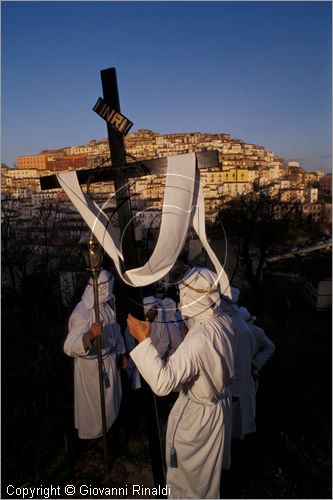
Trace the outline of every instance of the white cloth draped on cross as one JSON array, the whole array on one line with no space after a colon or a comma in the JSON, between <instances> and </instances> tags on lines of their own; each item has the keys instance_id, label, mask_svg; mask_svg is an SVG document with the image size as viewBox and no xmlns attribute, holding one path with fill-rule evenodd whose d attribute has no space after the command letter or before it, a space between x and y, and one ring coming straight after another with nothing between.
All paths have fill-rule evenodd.
<instances>
[{"instance_id":1,"label":"white cloth draped on cross","mask_svg":"<svg viewBox=\"0 0 333 500\"><path fill-rule=\"evenodd\" d=\"M166 178L160 231L156 246L149 260L141 267L123 272L121 264L124 260L121 247L121 241L117 238L115 230L104 211L93 201L89 195L83 193L75 171L64 172L57 174L58 181L68 196L104 249L113 260L117 270L124 282L133 287L146 286L161 279L168 273L175 263L184 245L190 224L192 225L207 253L215 267L217 273L221 291L224 296L231 297L230 287L228 278L220 262L207 241L205 226L205 213L202 183L199 172L196 168L196 157L194 153L169 157Z\"/></svg>"}]
</instances>

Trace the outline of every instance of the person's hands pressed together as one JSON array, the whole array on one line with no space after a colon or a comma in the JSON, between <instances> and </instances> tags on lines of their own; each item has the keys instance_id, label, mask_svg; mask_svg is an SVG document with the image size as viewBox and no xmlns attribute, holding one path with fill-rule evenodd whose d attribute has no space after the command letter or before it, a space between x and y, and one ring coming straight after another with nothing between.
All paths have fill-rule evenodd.
<instances>
[{"instance_id":1,"label":"person's hands pressed together","mask_svg":"<svg viewBox=\"0 0 333 500\"><path fill-rule=\"evenodd\" d=\"M141 321L130 314L128 315L127 324L130 332L133 337L139 342L141 342L147 338L150 337L151 331L151 322L147 320L145 321Z\"/></svg>"},{"instance_id":2,"label":"person's hands pressed together","mask_svg":"<svg viewBox=\"0 0 333 500\"><path fill-rule=\"evenodd\" d=\"M103 325L103 321L99 321L101 322L96 322L91 325L90 331L89 333L91 341L92 339L93 341L96 337L101 336L102 332Z\"/></svg>"}]
</instances>

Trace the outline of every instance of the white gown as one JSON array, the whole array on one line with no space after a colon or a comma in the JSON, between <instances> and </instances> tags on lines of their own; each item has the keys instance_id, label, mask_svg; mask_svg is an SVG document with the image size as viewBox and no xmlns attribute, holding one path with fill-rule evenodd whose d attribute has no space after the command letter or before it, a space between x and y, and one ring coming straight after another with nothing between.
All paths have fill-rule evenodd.
<instances>
[{"instance_id":1,"label":"white gown","mask_svg":"<svg viewBox=\"0 0 333 500\"><path fill-rule=\"evenodd\" d=\"M257 326L258 325L249 324L252 334L254 338L254 350L252 360L252 364L255 368L257 372L257 377L255 381L256 392L258 388L258 376L259 372L262 368L267 362L275 351L275 346L273 342L267 337L263 329Z\"/></svg>"},{"instance_id":2,"label":"white gown","mask_svg":"<svg viewBox=\"0 0 333 500\"><path fill-rule=\"evenodd\" d=\"M232 322L235 333L236 343L235 368L235 374L231 386L232 397L238 398L238 401L234 401L232 405L232 437L236 439L243 439L245 434L257 431L255 419L256 415L256 393L255 384L253 379L251 370L254 347L254 337L247 323L242 318L236 309L232 317Z\"/></svg>"},{"instance_id":3,"label":"white gown","mask_svg":"<svg viewBox=\"0 0 333 500\"><path fill-rule=\"evenodd\" d=\"M134 363L131 357L129 357L127 367L126 369L128 378L131 385L131 389L134 391L141 388L141 383L140 376L139 372ZM124 333L124 338L126 346L127 352L129 353L135 348L137 344L135 340L131 335L127 327Z\"/></svg>"},{"instance_id":4,"label":"white gown","mask_svg":"<svg viewBox=\"0 0 333 500\"><path fill-rule=\"evenodd\" d=\"M193 304L190 299L184 300L181 293L181 301L185 306L187 315L194 323L184 340L165 363L161 359L150 338L143 341L131 352L131 356L143 376L157 395L166 395L178 388L181 392L169 415L166 440L167 484L171 490L170 498L219 498L220 478L222 463L224 439L224 421L221 397L225 388L229 385L233 372L234 334L230 318L222 314L219 308L212 311L212 296L206 297L206 303L202 302ZM178 467L174 467L169 454L175 449ZM203 289L202 280L194 283L198 289ZM200 277L207 274L200 272ZM201 316L200 311L205 311Z\"/></svg>"},{"instance_id":5,"label":"white gown","mask_svg":"<svg viewBox=\"0 0 333 500\"><path fill-rule=\"evenodd\" d=\"M74 400L75 426L78 430L79 437L83 439L99 438L102 434L102 426L98 366L97 355L95 349L91 344L87 349L84 342L84 334L89 331L91 324L95 321L93 305L93 287L88 285L79 304L75 308L69 320L69 332L64 345L64 352L68 355L74 357ZM120 374L116 361L116 356L125 352L124 344L119 325L116 322L115 314L107 302L111 295L105 286L101 285L99 289L100 307L100 318L104 321L102 337L102 351L104 370L104 388L107 431L114 422L118 414L122 397L121 381ZM102 270L98 282L107 282L107 272ZM110 386L106 388L107 378Z\"/></svg>"}]
</instances>

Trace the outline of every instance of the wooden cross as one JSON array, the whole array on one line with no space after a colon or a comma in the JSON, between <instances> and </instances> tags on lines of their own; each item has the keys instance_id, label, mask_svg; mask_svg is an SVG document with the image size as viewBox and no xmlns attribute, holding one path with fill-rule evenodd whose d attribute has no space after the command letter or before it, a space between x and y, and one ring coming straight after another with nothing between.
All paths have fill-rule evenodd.
<instances>
[{"instance_id":1,"label":"wooden cross","mask_svg":"<svg viewBox=\"0 0 333 500\"><path fill-rule=\"evenodd\" d=\"M134 225L129 223L132 219L128 182L129 178L144 176L148 174L158 175L166 173L167 167L167 158L162 158L127 164L124 143L124 136L121 130L128 130L131 123L126 117L122 121L119 101L116 73L115 68L110 68L101 71L101 77L103 93L103 99L99 99L93 109L105 117L107 121L108 136L112 166L77 171L78 180L80 184L98 182L113 181L115 187L117 211L119 219L119 229L123 236L122 245L125 268L130 269L138 267L138 262L135 243ZM152 466L155 486L165 486L164 469L157 414L155 397L147 384L143 383L143 394L144 398L143 405L145 409ZM142 289L124 285L127 300L124 304L126 317L129 312L143 320ZM219 165L217 151L207 151L196 154L198 168L207 168ZM60 187L56 175L40 177L42 191ZM115 113L120 114L118 131L107 119L115 118ZM144 163L145 169L141 168Z\"/></svg>"}]
</instances>

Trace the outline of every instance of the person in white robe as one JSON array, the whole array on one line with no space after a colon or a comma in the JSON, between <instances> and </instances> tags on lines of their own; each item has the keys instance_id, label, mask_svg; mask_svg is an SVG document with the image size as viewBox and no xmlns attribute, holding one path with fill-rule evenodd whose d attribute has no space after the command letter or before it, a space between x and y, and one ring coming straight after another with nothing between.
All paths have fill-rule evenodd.
<instances>
[{"instance_id":1,"label":"person in white robe","mask_svg":"<svg viewBox=\"0 0 333 500\"><path fill-rule=\"evenodd\" d=\"M162 309L163 327L166 333L168 340L168 349L164 356L164 360L174 353L181 343L183 339L181 328L182 322L178 320L177 315L176 317L177 307L176 302L172 299L166 296L162 301Z\"/></svg>"},{"instance_id":2,"label":"person in white robe","mask_svg":"<svg viewBox=\"0 0 333 500\"><path fill-rule=\"evenodd\" d=\"M228 302L225 298L222 302L223 309L231 318L235 334L236 343L235 366L235 374L233 378L231 386L232 400L232 431L231 435L233 439L243 440L245 435L256 431L256 393L255 384L252 375L252 355L254 351L254 337L249 327L240 314L237 303L239 296L239 289L232 289L232 300Z\"/></svg>"},{"instance_id":3,"label":"person in white robe","mask_svg":"<svg viewBox=\"0 0 333 500\"><path fill-rule=\"evenodd\" d=\"M100 322L95 322L94 299L93 283L91 277L81 299L75 308L69 319L69 331L64 344L64 352L69 356L74 357L74 404L75 426L78 430L78 434L81 439L92 439L100 437L103 433L102 428L97 350L95 344L95 338L101 334L104 391L105 397L106 421L107 430L109 430L118 415L122 397L121 378L119 369L117 365L117 354L121 357L122 367L126 366L125 346L115 314L107 302L114 297L112 291L114 278L105 270L101 270L98 279L98 289Z\"/></svg>"},{"instance_id":4,"label":"person in white robe","mask_svg":"<svg viewBox=\"0 0 333 500\"><path fill-rule=\"evenodd\" d=\"M268 338L263 329L254 324L256 317L251 315L247 308L241 306L239 309L240 314L244 321L246 321L249 327L254 338L254 343L253 345L254 349L252 355L252 375L255 383L256 391L257 393L258 385L258 380L260 371L270 358L275 350L275 346L273 342Z\"/></svg>"},{"instance_id":5,"label":"person in white robe","mask_svg":"<svg viewBox=\"0 0 333 500\"><path fill-rule=\"evenodd\" d=\"M162 300L154 296L144 297L143 302L145 318L151 322L151 339L153 344L157 350L161 358L163 358L167 355L169 347L170 341L168 331L165 327L164 314Z\"/></svg>"},{"instance_id":6,"label":"person in white robe","mask_svg":"<svg viewBox=\"0 0 333 500\"><path fill-rule=\"evenodd\" d=\"M182 337L175 314L176 312L176 304L171 298L166 298L162 300L153 296L148 296L143 299L144 313L147 320L151 321L151 339L161 358L166 359L175 351L182 341ZM133 391L141 387L140 376L134 362L131 358L128 360L127 373ZM136 344L135 340L129 332L127 327L124 334L127 351L129 353L135 348Z\"/></svg>"},{"instance_id":7,"label":"person in white robe","mask_svg":"<svg viewBox=\"0 0 333 500\"><path fill-rule=\"evenodd\" d=\"M229 384L234 371L234 334L230 318L223 314L219 306L220 302L216 274L204 268L194 268L187 273L180 285L180 310L190 330L183 341L167 361L163 361L159 355L150 338L151 326L150 322L141 322L129 314L128 323L131 334L135 336L139 342L138 346L130 353L140 372L157 395L166 395L178 388L181 392L171 411L168 419L166 443L167 485L170 489L169 498L219 498L224 438L224 427L223 408L221 397L225 389Z\"/></svg>"},{"instance_id":8,"label":"person in white robe","mask_svg":"<svg viewBox=\"0 0 333 500\"><path fill-rule=\"evenodd\" d=\"M128 379L131 389L134 391L141 388L141 384L140 375L138 370L134 362L130 356L129 357L126 369ZM135 348L137 344L134 338L131 336L127 326L124 333L124 338L127 352L129 353Z\"/></svg>"}]
</instances>

